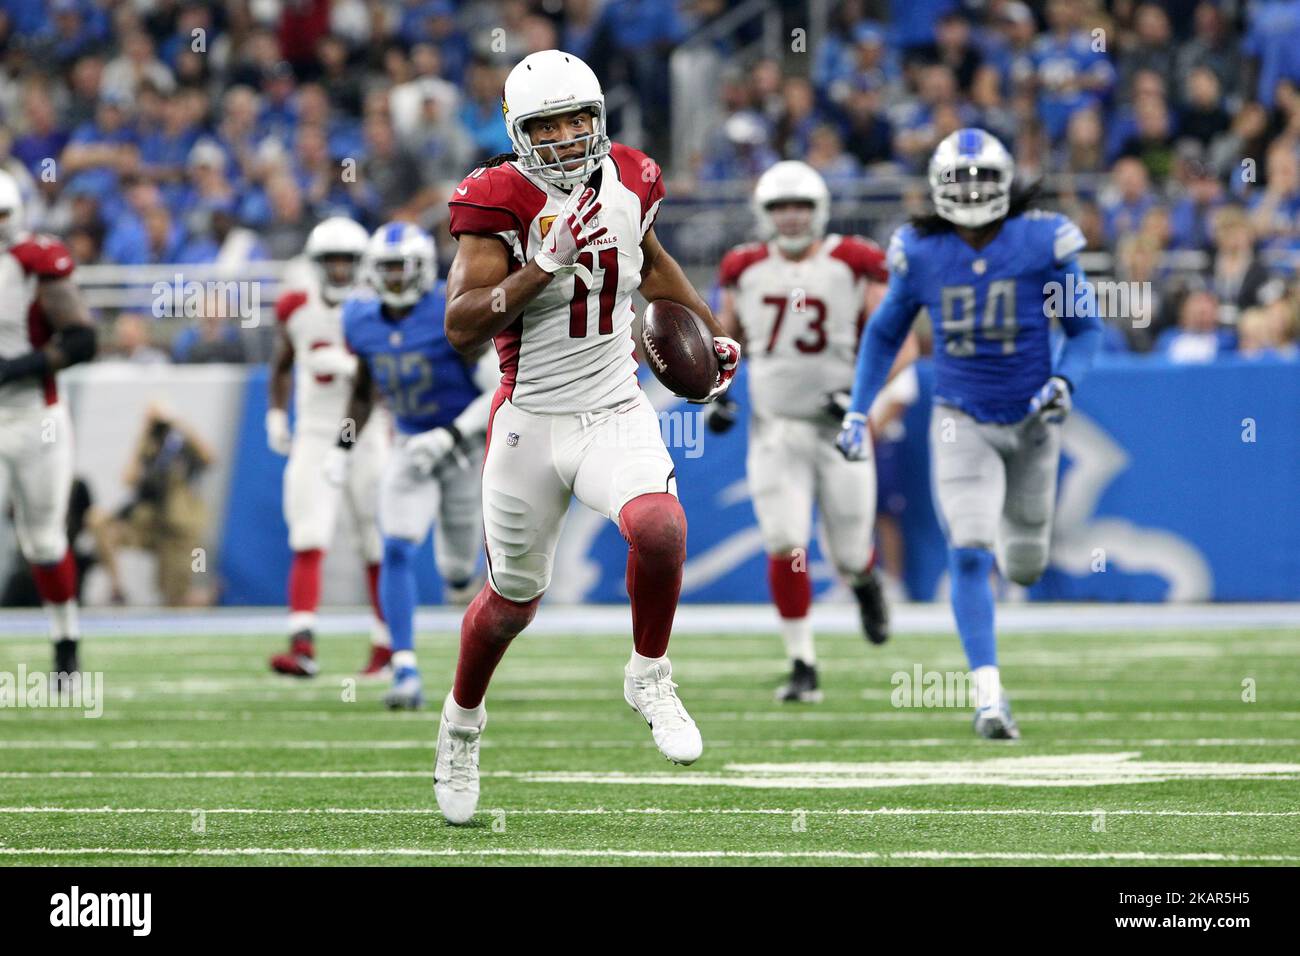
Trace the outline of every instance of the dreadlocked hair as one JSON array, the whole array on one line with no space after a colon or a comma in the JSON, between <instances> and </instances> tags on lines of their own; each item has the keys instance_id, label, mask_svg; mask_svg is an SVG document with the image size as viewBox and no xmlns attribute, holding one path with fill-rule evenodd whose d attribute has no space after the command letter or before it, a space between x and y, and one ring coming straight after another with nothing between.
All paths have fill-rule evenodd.
<instances>
[{"instance_id":1,"label":"dreadlocked hair","mask_svg":"<svg viewBox=\"0 0 1300 956\"><path fill-rule=\"evenodd\" d=\"M514 152L505 152L494 156L482 163L477 168L489 168L499 166L507 162L515 161L518 158Z\"/></svg>"}]
</instances>

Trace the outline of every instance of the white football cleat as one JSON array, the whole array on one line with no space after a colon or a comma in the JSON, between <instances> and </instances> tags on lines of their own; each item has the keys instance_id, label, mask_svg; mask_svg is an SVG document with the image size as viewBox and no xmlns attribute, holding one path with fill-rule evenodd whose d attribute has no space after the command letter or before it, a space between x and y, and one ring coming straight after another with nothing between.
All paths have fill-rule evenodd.
<instances>
[{"instance_id":1,"label":"white football cleat","mask_svg":"<svg viewBox=\"0 0 1300 956\"><path fill-rule=\"evenodd\" d=\"M665 656L640 676L634 674L631 662L625 668L624 697L628 704L640 714L651 728L653 738L658 748L667 759L677 764L689 765L702 755L702 739L697 726L676 694L676 685L671 679L671 664Z\"/></svg>"},{"instance_id":2,"label":"white football cleat","mask_svg":"<svg viewBox=\"0 0 1300 956\"><path fill-rule=\"evenodd\" d=\"M481 734L486 724L486 712L478 727L454 724L448 719L447 706L452 699L450 693L444 706L440 722L435 763L434 789L438 805L447 821L453 824L464 824L471 820L475 812L479 796L479 754Z\"/></svg>"}]
</instances>

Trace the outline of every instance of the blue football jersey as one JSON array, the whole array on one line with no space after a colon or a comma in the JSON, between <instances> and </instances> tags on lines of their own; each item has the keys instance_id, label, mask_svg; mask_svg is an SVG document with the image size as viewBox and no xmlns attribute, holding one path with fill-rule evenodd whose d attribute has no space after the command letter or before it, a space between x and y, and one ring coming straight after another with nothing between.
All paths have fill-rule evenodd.
<instances>
[{"instance_id":1,"label":"blue football jersey","mask_svg":"<svg viewBox=\"0 0 1300 956\"><path fill-rule=\"evenodd\" d=\"M445 289L441 281L404 316L396 320L385 315L379 298L351 298L344 303L342 317L344 336L349 348L367 364L378 391L393 413L398 430L407 435L450 424L480 393L472 378L472 371L449 343L444 332Z\"/></svg>"},{"instance_id":2,"label":"blue football jersey","mask_svg":"<svg viewBox=\"0 0 1300 956\"><path fill-rule=\"evenodd\" d=\"M896 231L887 252L893 315L875 315L872 320L910 323L922 307L928 311L934 331L935 400L960 408L978 420L1008 423L1024 419L1031 399L1053 373L1051 326L1054 302L1063 305L1080 294L1064 270L1086 243L1080 230L1071 220L1057 213L1033 210L1007 219L995 238L980 250L974 249L951 230L922 236L910 223Z\"/></svg>"}]
</instances>

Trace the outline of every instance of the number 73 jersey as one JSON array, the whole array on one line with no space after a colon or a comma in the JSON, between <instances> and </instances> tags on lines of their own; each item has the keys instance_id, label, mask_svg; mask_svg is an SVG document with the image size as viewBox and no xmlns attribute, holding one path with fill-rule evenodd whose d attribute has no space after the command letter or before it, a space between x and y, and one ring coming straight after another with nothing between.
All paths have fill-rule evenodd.
<instances>
[{"instance_id":1,"label":"number 73 jersey","mask_svg":"<svg viewBox=\"0 0 1300 956\"><path fill-rule=\"evenodd\" d=\"M857 236L827 235L804 259L789 260L770 243L739 246L726 253L719 268L719 285L733 290L735 310L746 341L745 359L749 367L750 402L756 416L825 420L825 400L828 393L852 388L857 344L865 318L865 296L868 282L887 280L884 252L875 244Z\"/></svg>"},{"instance_id":2,"label":"number 73 jersey","mask_svg":"<svg viewBox=\"0 0 1300 956\"><path fill-rule=\"evenodd\" d=\"M1052 374L1051 318L1056 308L1073 306L1080 291L1067 273L1086 241L1078 227L1062 214L1033 210L1006 219L996 237L977 251L951 230L926 235L911 225L902 226L892 238L887 255L891 278L887 297L870 321L910 324L922 307L928 311L934 330L935 400L959 408L982 422L1012 423L1024 419L1032 398Z\"/></svg>"},{"instance_id":3,"label":"number 73 jersey","mask_svg":"<svg viewBox=\"0 0 1300 956\"><path fill-rule=\"evenodd\" d=\"M595 190L601 209L587 225L587 231L608 230L580 253L576 273L557 276L524 309L516 321L494 338L502 374L501 387L516 408L540 414L580 413L623 405L639 396L632 332L632 295L641 282L642 240L652 226L664 194L660 169L647 155L617 142L586 183ZM508 161L478 169L463 180L449 200L449 231L455 238L468 234L494 237L505 246L511 273L532 260L571 194Z\"/></svg>"}]
</instances>

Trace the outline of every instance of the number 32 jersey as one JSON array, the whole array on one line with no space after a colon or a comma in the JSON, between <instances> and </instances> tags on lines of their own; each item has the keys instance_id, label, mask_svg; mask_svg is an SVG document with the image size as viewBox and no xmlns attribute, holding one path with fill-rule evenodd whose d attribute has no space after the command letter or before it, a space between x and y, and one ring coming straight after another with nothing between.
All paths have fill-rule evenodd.
<instances>
[{"instance_id":1,"label":"number 32 jersey","mask_svg":"<svg viewBox=\"0 0 1300 956\"><path fill-rule=\"evenodd\" d=\"M495 340L502 374L501 387L514 406L535 413L580 413L622 405L638 397L632 325L634 317L632 295L639 285L643 260L641 242L653 223L664 194L659 166L641 152L616 142L587 184L596 190L601 209L586 227L591 231L604 227L609 230L579 255L580 272L555 278ZM449 230L454 237L470 234L496 237L506 246L512 273L533 258L570 194L509 162L477 169L457 187L450 201Z\"/></svg>"},{"instance_id":2,"label":"number 32 jersey","mask_svg":"<svg viewBox=\"0 0 1300 956\"><path fill-rule=\"evenodd\" d=\"M377 391L391 411L398 431L403 434L414 434L450 424L480 394L469 367L447 341L444 326L445 287L440 283L423 296L407 314L397 319L387 317L378 298L356 296L345 301L342 314L343 330L348 348L366 362Z\"/></svg>"},{"instance_id":3,"label":"number 32 jersey","mask_svg":"<svg viewBox=\"0 0 1300 956\"><path fill-rule=\"evenodd\" d=\"M1066 275L1086 243L1080 229L1064 215L1038 210L1007 218L995 238L978 251L950 230L932 234L921 234L910 224L895 232L886 255L891 276L888 294L870 321L907 328L922 307L928 311L934 328L935 400L961 409L982 422L1015 423L1025 418L1032 398L1052 373L1050 316L1073 304L1081 292Z\"/></svg>"},{"instance_id":4,"label":"number 32 jersey","mask_svg":"<svg viewBox=\"0 0 1300 956\"><path fill-rule=\"evenodd\" d=\"M733 290L736 314L745 335L751 405L758 416L824 420L827 394L852 388L856 348L865 317L865 295L868 282L887 280L882 249L865 239L831 234L825 237L811 254L800 260L789 260L770 243L738 246L725 254L719 269L719 285Z\"/></svg>"}]
</instances>

